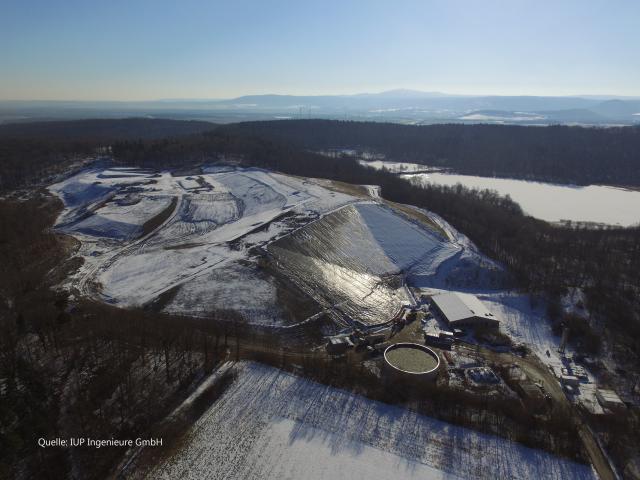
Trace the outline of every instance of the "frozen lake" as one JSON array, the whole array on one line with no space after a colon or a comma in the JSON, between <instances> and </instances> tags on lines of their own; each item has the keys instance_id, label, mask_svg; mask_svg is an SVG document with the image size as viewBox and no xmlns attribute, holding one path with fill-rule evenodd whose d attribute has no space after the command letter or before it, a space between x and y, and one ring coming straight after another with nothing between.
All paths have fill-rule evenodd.
<instances>
[{"instance_id":1,"label":"frozen lake","mask_svg":"<svg viewBox=\"0 0 640 480\"><path fill-rule=\"evenodd\" d=\"M406 169L398 168L398 162L391 162L390 170L397 172L408 171L402 176L416 183L431 182L437 184L451 186L458 184L471 188L496 190L501 195L508 195L519 204L528 215L551 222L564 220L594 222L613 225L628 226L640 223L640 191L636 191L601 185L580 186L544 183L520 180L452 174L439 172L410 174L416 164L408 164ZM362 162L374 168L382 168L387 162Z\"/></svg>"}]
</instances>

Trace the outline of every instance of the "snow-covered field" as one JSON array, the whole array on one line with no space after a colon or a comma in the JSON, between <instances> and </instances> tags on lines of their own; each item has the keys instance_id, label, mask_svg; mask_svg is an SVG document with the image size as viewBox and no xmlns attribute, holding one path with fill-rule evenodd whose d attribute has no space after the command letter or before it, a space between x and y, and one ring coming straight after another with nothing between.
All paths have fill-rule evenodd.
<instances>
[{"instance_id":1,"label":"snow-covered field","mask_svg":"<svg viewBox=\"0 0 640 480\"><path fill-rule=\"evenodd\" d=\"M596 479L595 475L589 466L579 464L493 436L454 426L407 410L373 401L346 391L323 385L259 364L247 363L238 365L239 375L224 394L203 414L186 435L184 443L150 472L147 478L218 479L314 479L337 478L385 480L390 478L407 479L547 479Z\"/></svg>"},{"instance_id":2,"label":"snow-covered field","mask_svg":"<svg viewBox=\"0 0 640 480\"><path fill-rule=\"evenodd\" d=\"M438 171L438 167L431 167L426 165L413 163L388 161L384 160L359 160L359 163L364 166L380 170L383 169L393 173L411 173L431 171Z\"/></svg>"}]
</instances>

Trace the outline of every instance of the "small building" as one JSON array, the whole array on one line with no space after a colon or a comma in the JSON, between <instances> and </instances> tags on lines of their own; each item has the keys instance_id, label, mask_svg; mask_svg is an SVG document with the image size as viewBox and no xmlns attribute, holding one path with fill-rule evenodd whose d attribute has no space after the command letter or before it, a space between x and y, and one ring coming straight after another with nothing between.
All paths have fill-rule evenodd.
<instances>
[{"instance_id":1,"label":"small building","mask_svg":"<svg viewBox=\"0 0 640 480\"><path fill-rule=\"evenodd\" d=\"M572 367L572 373L582 381L588 381L589 379L588 374L585 368L581 366L577 365L576 365Z\"/></svg>"},{"instance_id":2,"label":"small building","mask_svg":"<svg viewBox=\"0 0 640 480\"><path fill-rule=\"evenodd\" d=\"M499 320L484 305L476 296L470 294L454 292L447 292L435 295L431 299L431 304L444 318L452 328L485 326L488 327L499 327Z\"/></svg>"},{"instance_id":3,"label":"small building","mask_svg":"<svg viewBox=\"0 0 640 480\"><path fill-rule=\"evenodd\" d=\"M454 336L452 332L439 329L438 327L433 325L428 327L423 331L424 335L425 343L434 346L445 349L451 349L452 345L454 341Z\"/></svg>"},{"instance_id":4,"label":"small building","mask_svg":"<svg viewBox=\"0 0 640 480\"><path fill-rule=\"evenodd\" d=\"M431 331L424 331L425 341L428 343L438 343L440 339L440 337L438 333L430 330Z\"/></svg>"},{"instance_id":5,"label":"small building","mask_svg":"<svg viewBox=\"0 0 640 480\"><path fill-rule=\"evenodd\" d=\"M620 398L615 391L608 389L598 389L596 392L596 397L598 401L602 407L612 411L617 411L626 408L625 404Z\"/></svg>"},{"instance_id":6,"label":"small building","mask_svg":"<svg viewBox=\"0 0 640 480\"><path fill-rule=\"evenodd\" d=\"M539 386L528 380L527 380L516 383L516 388L526 406L535 410L537 410L543 407L545 403L545 396Z\"/></svg>"},{"instance_id":7,"label":"small building","mask_svg":"<svg viewBox=\"0 0 640 480\"><path fill-rule=\"evenodd\" d=\"M579 378L573 375L562 374L560 377L560 380L563 385L578 386L580 382Z\"/></svg>"},{"instance_id":8,"label":"small building","mask_svg":"<svg viewBox=\"0 0 640 480\"><path fill-rule=\"evenodd\" d=\"M439 333L439 336L441 339L453 341L454 339L454 333L450 331L441 330Z\"/></svg>"},{"instance_id":9,"label":"small building","mask_svg":"<svg viewBox=\"0 0 640 480\"><path fill-rule=\"evenodd\" d=\"M450 350L453 344L453 340L445 336L439 334L429 333L425 333L425 342L426 344L441 348Z\"/></svg>"},{"instance_id":10,"label":"small building","mask_svg":"<svg viewBox=\"0 0 640 480\"><path fill-rule=\"evenodd\" d=\"M354 346L354 345L348 337L343 336L341 337L331 337L326 347L328 352L331 354L341 354L346 352L350 348Z\"/></svg>"}]
</instances>

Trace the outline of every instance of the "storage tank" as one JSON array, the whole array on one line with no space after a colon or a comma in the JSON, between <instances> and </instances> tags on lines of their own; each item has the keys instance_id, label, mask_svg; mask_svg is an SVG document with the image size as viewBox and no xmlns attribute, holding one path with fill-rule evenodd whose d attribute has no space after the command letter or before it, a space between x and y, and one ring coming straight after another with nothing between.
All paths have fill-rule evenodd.
<instances>
[{"instance_id":1,"label":"storage tank","mask_svg":"<svg viewBox=\"0 0 640 480\"><path fill-rule=\"evenodd\" d=\"M386 374L392 378L396 378L411 379L420 381L427 380L435 380L440 366L440 359L437 353L431 349L423 345L412 343L398 343L388 346L384 352L385 370Z\"/></svg>"}]
</instances>

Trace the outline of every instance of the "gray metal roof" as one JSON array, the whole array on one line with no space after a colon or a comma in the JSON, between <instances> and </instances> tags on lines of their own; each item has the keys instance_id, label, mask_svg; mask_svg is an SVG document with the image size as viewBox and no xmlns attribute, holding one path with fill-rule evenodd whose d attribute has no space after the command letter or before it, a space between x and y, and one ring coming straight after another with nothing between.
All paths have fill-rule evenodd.
<instances>
[{"instance_id":1,"label":"gray metal roof","mask_svg":"<svg viewBox=\"0 0 640 480\"><path fill-rule=\"evenodd\" d=\"M484 305L476 296L470 294L454 292L447 292L432 296L432 300L446 317L449 322L453 322L467 319L475 317L485 318L491 320L497 321L498 320Z\"/></svg>"}]
</instances>

